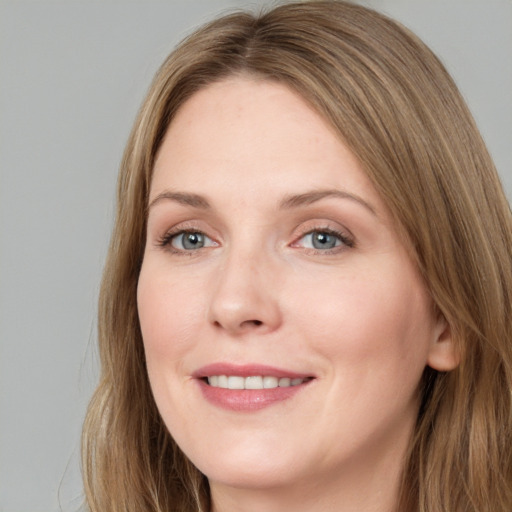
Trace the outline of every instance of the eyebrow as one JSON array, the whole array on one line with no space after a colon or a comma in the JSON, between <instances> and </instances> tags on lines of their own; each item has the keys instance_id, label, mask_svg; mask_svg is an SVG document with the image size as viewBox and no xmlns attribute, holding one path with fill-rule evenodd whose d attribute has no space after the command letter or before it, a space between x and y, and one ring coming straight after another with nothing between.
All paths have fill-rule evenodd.
<instances>
[{"instance_id":1,"label":"eyebrow","mask_svg":"<svg viewBox=\"0 0 512 512\"><path fill-rule=\"evenodd\" d=\"M375 208L369 203L359 196L345 191L334 189L318 190L288 196L283 199L280 204L280 209L291 209L312 204L326 198L335 198L348 199L360 204L368 210L374 215L377 215ZM166 190L156 196L148 205L148 210L165 199L176 202L183 205L205 210L211 209L211 205L205 197L197 194L182 192L177 192Z\"/></svg>"},{"instance_id":2,"label":"eyebrow","mask_svg":"<svg viewBox=\"0 0 512 512\"><path fill-rule=\"evenodd\" d=\"M178 203L183 205L206 210L211 208L210 203L202 196L197 194L180 192L175 192L167 190L157 195L148 205L148 210L157 204L164 200L170 200Z\"/></svg>"},{"instance_id":3,"label":"eyebrow","mask_svg":"<svg viewBox=\"0 0 512 512\"><path fill-rule=\"evenodd\" d=\"M334 189L327 190L312 191L300 194L288 196L281 202L280 207L282 209L294 208L311 204L326 198L335 198L348 199L357 202L368 210L374 215L377 215L375 208L365 200L359 196L345 191Z\"/></svg>"}]
</instances>

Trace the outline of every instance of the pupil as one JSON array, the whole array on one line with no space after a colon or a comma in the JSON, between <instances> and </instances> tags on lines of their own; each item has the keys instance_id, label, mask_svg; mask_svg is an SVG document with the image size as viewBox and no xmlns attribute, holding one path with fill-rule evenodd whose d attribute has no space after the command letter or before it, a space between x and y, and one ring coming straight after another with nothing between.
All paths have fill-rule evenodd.
<instances>
[{"instance_id":1,"label":"pupil","mask_svg":"<svg viewBox=\"0 0 512 512\"><path fill-rule=\"evenodd\" d=\"M313 245L315 248L319 248L323 249L328 248L333 248L336 242L335 238L331 235L327 234L328 233L316 232L313 238Z\"/></svg>"},{"instance_id":2,"label":"pupil","mask_svg":"<svg viewBox=\"0 0 512 512\"><path fill-rule=\"evenodd\" d=\"M192 249L200 247L202 247L204 244L203 236L201 234L197 233L188 233L184 238L183 245L185 249Z\"/></svg>"}]
</instances>

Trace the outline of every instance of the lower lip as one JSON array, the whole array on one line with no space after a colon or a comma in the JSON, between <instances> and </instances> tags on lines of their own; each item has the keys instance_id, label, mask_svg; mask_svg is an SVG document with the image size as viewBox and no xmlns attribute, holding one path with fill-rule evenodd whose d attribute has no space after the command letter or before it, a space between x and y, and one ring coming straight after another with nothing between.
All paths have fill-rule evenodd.
<instances>
[{"instance_id":1,"label":"lower lip","mask_svg":"<svg viewBox=\"0 0 512 512\"><path fill-rule=\"evenodd\" d=\"M245 412L256 411L290 399L309 385L311 381L307 381L297 386L281 387L253 390L234 390L223 388L210 386L203 380L198 380L199 385L203 395L209 402L218 407L232 411Z\"/></svg>"}]
</instances>

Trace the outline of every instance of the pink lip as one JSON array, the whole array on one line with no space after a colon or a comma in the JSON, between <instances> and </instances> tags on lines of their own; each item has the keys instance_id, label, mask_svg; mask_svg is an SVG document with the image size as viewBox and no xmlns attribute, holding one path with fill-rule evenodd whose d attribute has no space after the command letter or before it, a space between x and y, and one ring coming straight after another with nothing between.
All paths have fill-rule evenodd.
<instances>
[{"instance_id":1,"label":"pink lip","mask_svg":"<svg viewBox=\"0 0 512 512\"><path fill-rule=\"evenodd\" d=\"M290 371L270 366L254 364L238 365L223 362L207 365L200 368L193 373L193 377L198 378L202 378L214 375L234 375L246 377L259 375L290 378L301 378L312 377L312 375Z\"/></svg>"},{"instance_id":2,"label":"pink lip","mask_svg":"<svg viewBox=\"0 0 512 512\"><path fill-rule=\"evenodd\" d=\"M208 385L205 378L214 375L234 375L246 377L251 376L272 376L280 378L286 377L291 379L313 377L312 375L300 373L264 365L236 365L225 363L216 363L199 368L192 376L196 378L203 396L207 401L216 406L225 409L238 412L245 412L256 411L291 398L304 389L310 384L311 379L297 386L284 387L256 390L231 390Z\"/></svg>"}]
</instances>

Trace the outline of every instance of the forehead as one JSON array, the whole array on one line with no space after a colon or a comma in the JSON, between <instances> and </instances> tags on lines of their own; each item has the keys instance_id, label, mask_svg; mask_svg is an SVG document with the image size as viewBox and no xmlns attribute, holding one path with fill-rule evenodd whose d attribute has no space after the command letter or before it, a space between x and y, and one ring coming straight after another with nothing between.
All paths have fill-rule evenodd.
<instances>
[{"instance_id":1,"label":"forehead","mask_svg":"<svg viewBox=\"0 0 512 512\"><path fill-rule=\"evenodd\" d=\"M156 159L151 190L152 198L164 189L176 187L190 191L203 191L211 194L235 187L238 192L260 192L262 201L271 191L277 194L301 193L300 188L313 189L344 189L360 195L364 194L369 200L380 203L380 199L356 157L343 143L339 134L298 94L284 84L247 77L234 77L210 85L195 94L179 109L166 134Z\"/></svg>"},{"instance_id":2,"label":"forehead","mask_svg":"<svg viewBox=\"0 0 512 512\"><path fill-rule=\"evenodd\" d=\"M301 143L307 142L318 147L326 143L338 142L339 137L315 111L298 94L282 83L245 76L237 76L211 84L197 92L180 107L167 132L165 139L180 147L183 151L192 149L197 154L199 149L203 155L209 150L217 154L229 152L232 157L246 155L250 138L259 151L259 155L264 157L266 153L274 150L273 144L292 146L299 134Z\"/></svg>"}]
</instances>

